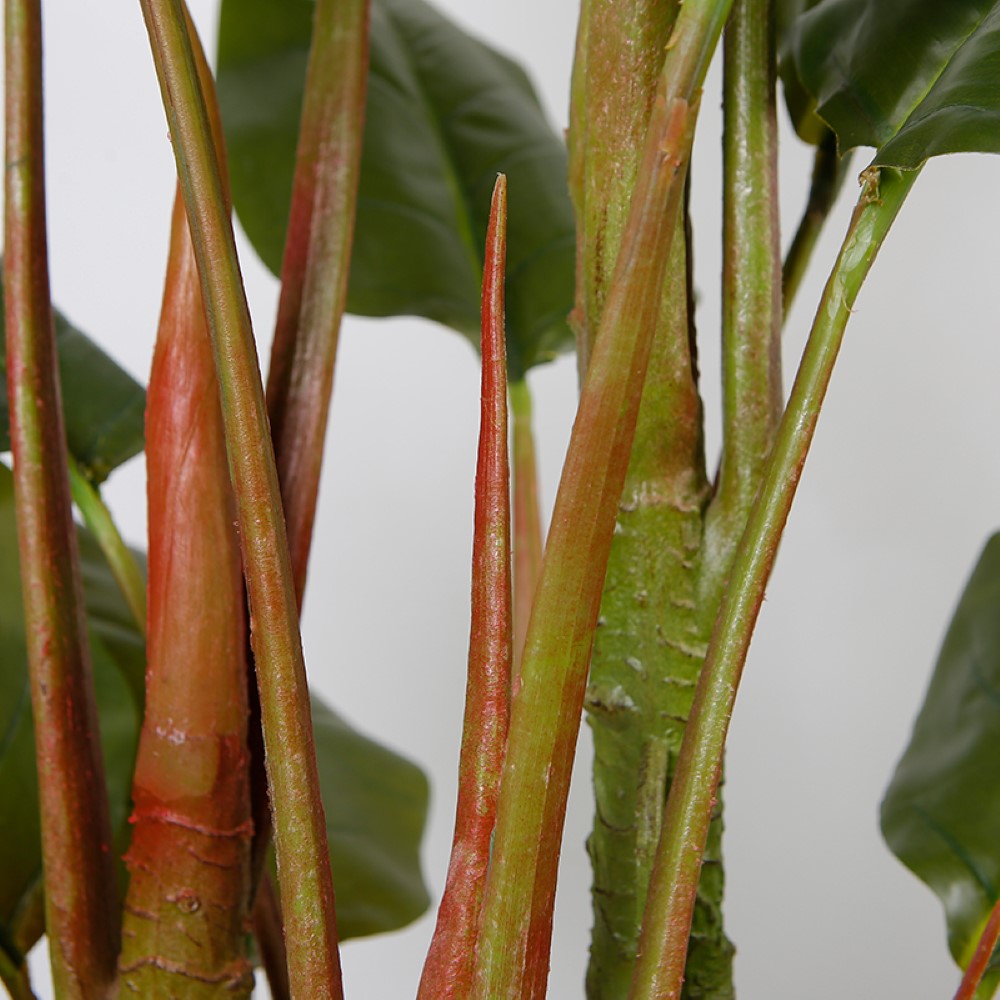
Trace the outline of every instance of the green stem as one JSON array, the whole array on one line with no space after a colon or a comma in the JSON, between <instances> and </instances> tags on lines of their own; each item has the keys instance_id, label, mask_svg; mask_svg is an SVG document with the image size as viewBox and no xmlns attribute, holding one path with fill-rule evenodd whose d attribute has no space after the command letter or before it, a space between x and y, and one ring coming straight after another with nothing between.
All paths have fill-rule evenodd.
<instances>
[{"instance_id":1,"label":"green stem","mask_svg":"<svg viewBox=\"0 0 1000 1000\"><path fill-rule=\"evenodd\" d=\"M9 993L11 1000L37 1000L32 990L27 963L22 955L17 962L4 946L0 944L0 981Z\"/></svg>"},{"instance_id":2,"label":"green stem","mask_svg":"<svg viewBox=\"0 0 1000 1000\"><path fill-rule=\"evenodd\" d=\"M146 584L143 572L133 554L124 541L110 512L103 500L98 489L85 474L73 457L69 456L69 479L72 498L97 542L133 615L136 626L142 634L146 634Z\"/></svg>"},{"instance_id":3,"label":"green stem","mask_svg":"<svg viewBox=\"0 0 1000 1000\"><path fill-rule=\"evenodd\" d=\"M287 961L279 897L270 872L265 870L258 887L251 915L256 946L267 978L272 1000L291 1000L287 969Z\"/></svg>"},{"instance_id":4,"label":"green stem","mask_svg":"<svg viewBox=\"0 0 1000 1000\"><path fill-rule=\"evenodd\" d=\"M485 906L477 950L476 998L529 1000L545 993L557 868L570 776L581 716L589 659L618 503L626 473L640 396L661 302L662 283L677 222L703 79L730 7L730 0L690 0L682 9L671 40L660 87L654 104L631 210L572 435L535 598L512 715Z\"/></svg>"},{"instance_id":5,"label":"green stem","mask_svg":"<svg viewBox=\"0 0 1000 1000\"><path fill-rule=\"evenodd\" d=\"M540 570L543 549L541 519L539 509L537 466L534 437L532 427L532 403L530 391L526 379L510 383L509 391L513 424L514 541L513 550L514 575L513 646L513 675L517 675L521 662L529 617Z\"/></svg>"},{"instance_id":6,"label":"green stem","mask_svg":"<svg viewBox=\"0 0 1000 1000\"><path fill-rule=\"evenodd\" d=\"M67 461L48 276L44 176L41 13L39 0L5 0L5 281L8 389L20 557L40 800L47 925L54 982L59 997L103 997L113 982L119 941L113 846L82 596L82 586L67 472Z\"/></svg>"},{"instance_id":7,"label":"green stem","mask_svg":"<svg viewBox=\"0 0 1000 1000\"><path fill-rule=\"evenodd\" d=\"M506 248L506 177L499 175L494 191L486 242L482 296L482 352L481 420L477 467L471 620L467 689L459 769L459 782L454 837L446 885L439 909L437 924L419 987L418 1000L463 1000L470 992L474 970L475 945L490 854L507 733L511 681L512 631L507 386L503 291Z\"/></svg>"},{"instance_id":8,"label":"green stem","mask_svg":"<svg viewBox=\"0 0 1000 1000\"><path fill-rule=\"evenodd\" d=\"M826 287L758 496L737 551L697 689L666 811L644 919L640 951L630 994L631 1000L674 999L680 997L692 912L721 771L725 738L745 658L779 542L810 445L823 400L855 299L880 247L918 172L903 173L886 168L866 172L866 184L835 266Z\"/></svg>"},{"instance_id":9,"label":"green stem","mask_svg":"<svg viewBox=\"0 0 1000 1000\"><path fill-rule=\"evenodd\" d=\"M224 420L229 464L236 498L251 616L251 638L256 663L271 800L275 815L275 838L292 996L315 998L343 996L324 811L320 795L308 694L292 574L277 478L249 316L218 163L180 0L141 0L158 75L193 240L212 338Z\"/></svg>"},{"instance_id":10,"label":"green stem","mask_svg":"<svg viewBox=\"0 0 1000 1000\"><path fill-rule=\"evenodd\" d=\"M724 149L722 326L723 448L716 493L706 514L704 556L701 585L707 621L713 621L728 570L773 441L783 403L780 356L781 306L781 267L777 189L776 69L773 34L773 0L737 0L726 30L724 49Z\"/></svg>"},{"instance_id":11,"label":"green stem","mask_svg":"<svg viewBox=\"0 0 1000 1000\"><path fill-rule=\"evenodd\" d=\"M853 154L849 151L842 157L838 156L836 135L831 130L826 130L816 149L811 183L806 207L784 261L782 274L783 296L783 311L785 318L789 314L813 253L815 246L850 168Z\"/></svg>"}]
</instances>

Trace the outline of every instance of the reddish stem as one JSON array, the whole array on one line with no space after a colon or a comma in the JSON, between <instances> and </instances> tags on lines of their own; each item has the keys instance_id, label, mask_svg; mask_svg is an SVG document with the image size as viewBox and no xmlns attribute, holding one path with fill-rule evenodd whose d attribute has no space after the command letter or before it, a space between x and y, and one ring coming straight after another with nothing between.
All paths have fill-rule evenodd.
<instances>
[{"instance_id":1,"label":"reddish stem","mask_svg":"<svg viewBox=\"0 0 1000 1000\"><path fill-rule=\"evenodd\" d=\"M474 957L507 735L512 642L509 467L507 449L507 402L503 294L506 241L506 178L500 174L494 190L486 244L482 298L482 378L481 423L477 468L470 650L455 829L450 865L436 927L417 996L423 1000L469 997L474 971Z\"/></svg>"},{"instance_id":2,"label":"reddish stem","mask_svg":"<svg viewBox=\"0 0 1000 1000\"><path fill-rule=\"evenodd\" d=\"M1000 938L1000 899L997 900L990 914L958 990L953 1000L974 1000L976 993Z\"/></svg>"},{"instance_id":3,"label":"reddish stem","mask_svg":"<svg viewBox=\"0 0 1000 1000\"><path fill-rule=\"evenodd\" d=\"M113 848L72 513L48 274L44 177L41 14L39 0L7 0L5 7L5 279L8 387L21 571L40 800L47 925L54 982L59 997L102 997L113 982L119 938Z\"/></svg>"}]
</instances>

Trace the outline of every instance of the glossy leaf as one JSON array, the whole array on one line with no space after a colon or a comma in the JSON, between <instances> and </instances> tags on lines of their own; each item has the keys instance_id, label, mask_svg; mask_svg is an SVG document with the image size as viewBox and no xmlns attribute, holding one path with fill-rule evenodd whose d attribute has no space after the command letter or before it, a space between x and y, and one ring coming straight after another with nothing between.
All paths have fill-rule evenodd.
<instances>
[{"instance_id":1,"label":"glossy leaf","mask_svg":"<svg viewBox=\"0 0 1000 1000\"><path fill-rule=\"evenodd\" d=\"M69 450L90 478L99 484L115 468L143 450L144 389L100 348L56 310L54 314L57 349L59 353L64 414ZM3 291L0 287L0 452L10 450L5 341L2 309Z\"/></svg>"},{"instance_id":2,"label":"glossy leaf","mask_svg":"<svg viewBox=\"0 0 1000 1000\"><path fill-rule=\"evenodd\" d=\"M337 898L338 931L341 940L396 929L414 920L426 910L430 900L422 877L419 855L428 802L428 784L420 768L358 732L316 696L312 697L312 715L317 756Z\"/></svg>"},{"instance_id":3,"label":"glossy leaf","mask_svg":"<svg viewBox=\"0 0 1000 1000\"><path fill-rule=\"evenodd\" d=\"M507 298L508 355L512 379L572 344L565 318L572 306L575 242L573 217L567 191L565 147L546 121L527 77L517 65L459 29L421 0L374 0L371 12L371 56L363 159L347 310L373 316L416 314L448 324L479 344L479 297L490 196L497 172L507 173L510 187ZM219 85L236 210L253 244L272 271L279 273L283 250L313 6L308 0L223 0L220 26Z\"/></svg>"},{"instance_id":4,"label":"glossy leaf","mask_svg":"<svg viewBox=\"0 0 1000 1000\"><path fill-rule=\"evenodd\" d=\"M995 84L1000 68L1000 3L988 0L883 0L824 0L795 20L789 44L799 78L816 101L818 114L836 131L842 151L862 144L877 148L876 164L912 169L931 156L962 151L1000 152L1000 91Z\"/></svg>"},{"instance_id":5,"label":"glossy leaf","mask_svg":"<svg viewBox=\"0 0 1000 1000\"><path fill-rule=\"evenodd\" d=\"M794 128L802 140L817 146L828 131L823 121L816 115L815 101L802 84L791 51L791 43L794 36L792 29L798 17L805 11L815 6L819 0L776 0L775 9L776 29L776 48L780 75L787 109Z\"/></svg>"},{"instance_id":6,"label":"glossy leaf","mask_svg":"<svg viewBox=\"0 0 1000 1000\"><path fill-rule=\"evenodd\" d=\"M944 641L930 685L907 747L891 781L881 808L882 832L893 853L937 894L946 910L950 951L960 965L966 966L1000 891L1000 794L1000 757L996 751L1000 743L1000 536L990 538L965 589ZM987 981L1000 982L1000 957L995 952Z\"/></svg>"},{"instance_id":7,"label":"glossy leaf","mask_svg":"<svg viewBox=\"0 0 1000 1000\"><path fill-rule=\"evenodd\" d=\"M33 919L41 877L41 857L35 756L20 585L11 472L0 465L0 551L13 554L0 560L0 804L0 832L4 861L0 869L0 941L11 941L23 951L32 945L42 931L39 921ZM142 645L120 641L117 622L128 621L129 611L122 598L113 594L115 584L96 547L85 531L81 531L81 557L86 581L97 586L87 601L92 659L113 828L120 836L127 828L131 776L141 711L134 697L136 679L140 684L143 668ZM115 637L111 645L105 643L104 636Z\"/></svg>"}]
</instances>

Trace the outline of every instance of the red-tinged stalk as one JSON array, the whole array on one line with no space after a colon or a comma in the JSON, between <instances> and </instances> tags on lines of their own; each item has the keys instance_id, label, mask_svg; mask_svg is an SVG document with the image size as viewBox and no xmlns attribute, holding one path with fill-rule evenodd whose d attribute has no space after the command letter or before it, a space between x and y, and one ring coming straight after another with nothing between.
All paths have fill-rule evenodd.
<instances>
[{"instance_id":1,"label":"red-tinged stalk","mask_svg":"<svg viewBox=\"0 0 1000 1000\"><path fill-rule=\"evenodd\" d=\"M266 392L267 406L286 524L296 600L301 611L314 522L340 327L345 307L361 156L368 63L369 0L320 0L316 5L281 281L281 291ZM257 732L250 737L253 756L252 787L255 827L253 866L255 885L263 869L271 837L271 817ZM259 729L256 710L253 724Z\"/></svg>"},{"instance_id":2,"label":"red-tinged stalk","mask_svg":"<svg viewBox=\"0 0 1000 1000\"><path fill-rule=\"evenodd\" d=\"M113 982L118 948L118 905L109 814L83 606L79 561L73 524L47 263L42 96L41 10L39 0L5 0L5 281L8 389L20 557L39 788L47 927L54 984L59 997L97 998L106 996Z\"/></svg>"},{"instance_id":3,"label":"red-tinged stalk","mask_svg":"<svg viewBox=\"0 0 1000 1000\"><path fill-rule=\"evenodd\" d=\"M662 282L681 203L701 87L730 6L729 0L688 0L678 17L651 117L628 224L603 313L564 468L531 617L511 723L479 941L474 996L491 999L543 997L547 978L556 875L570 776L580 722L590 652L618 504L628 464L638 405L661 301Z\"/></svg>"},{"instance_id":4,"label":"red-tinged stalk","mask_svg":"<svg viewBox=\"0 0 1000 1000\"><path fill-rule=\"evenodd\" d=\"M780 539L802 471L849 316L862 283L918 172L903 173L886 168L867 172L865 186L831 277L827 283L763 480L737 551L698 685L668 801L648 895L637 962L629 996L634 1000L676 1000L680 997L691 921L704 850L718 790L726 735L745 658Z\"/></svg>"},{"instance_id":5,"label":"red-tinged stalk","mask_svg":"<svg viewBox=\"0 0 1000 1000\"><path fill-rule=\"evenodd\" d=\"M310 709L293 582L277 478L251 326L221 176L180 0L141 0L172 139L211 332L224 421L227 453L237 506L246 583L251 614L251 637L259 690L270 796L275 816L275 839L291 995L314 1000L343 995L325 819L319 788Z\"/></svg>"},{"instance_id":6,"label":"red-tinged stalk","mask_svg":"<svg viewBox=\"0 0 1000 1000\"><path fill-rule=\"evenodd\" d=\"M275 885L269 873L265 871L257 890L252 913L253 931L260 958L265 971L273 1000L287 1000L290 996L280 903Z\"/></svg>"},{"instance_id":7,"label":"red-tinged stalk","mask_svg":"<svg viewBox=\"0 0 1000 1000\"><path fill-rule=\"evenodd\" d=\"M474 970L474 953L488 867L507 732L512 654L510 491L507 439L507 395L503 292L506 243L506 177L499 175L494 190L487 233L482 294L482 365L481 420L477 466L469 663L454 837L446 885L439 908L437 923L417 994L421 1000L463 1000L470 995Z\"/></svg>"},{"instance_id":8,"label":"red-tinged stalk","mask_svg":"<svg viewBox=\"0 0 1000 1000\"><path fill-rule=\"evenodd\" d=\"M530 613L541 565L543 545L538 492L537 464L532 426L532 404L530 391L526 379L511 383L509 388L510 406L513 419L513 528L514 532L513 549L513 658L512 677L516 678L520 666Z\"/></svg>"},{"instance_id":9,"label":"red-tinged stalk","mask_svg":"<svg viewBox=\"0 0 1000 1000\"><path fill-rule=\"evenodd\" d=\"M126 862L131 875L123 922L120 988L122 995L249 996L253 976L243 948L248 904L251 825L246 740L245 612L239 546L211 348L195 262L182 201L176 197L165 291L147 399L149 631L147 645L146 706L133 784L133 835Z\"/></svg>"},{"instance_id":10,"label":"red-tinged stalk","mask_svg":"<svg viewBox=\"0 0 1000 1000\"><path fill-rule=\"evenodd\" d=\"M994 905L987 920L959 987L953 1000L975 1000L988 966L1000 939L1000 899ZM992 995L992 988L986 995Z\"/></svg>"},{"instance_id":11,"label":"red-tinged stalk","mask_svg":"<svg viewBox=\"0 0 1000 1000\"><path fill-rule=\"evenodd\" d=\"M361 156L368 63L369 0L317 0L281 280L281 291L267 387L267 404L284 506L296 594L301 607L316 507L325 432L331 396L339 330L345 308Z\"/></svg>"}]
</instances>

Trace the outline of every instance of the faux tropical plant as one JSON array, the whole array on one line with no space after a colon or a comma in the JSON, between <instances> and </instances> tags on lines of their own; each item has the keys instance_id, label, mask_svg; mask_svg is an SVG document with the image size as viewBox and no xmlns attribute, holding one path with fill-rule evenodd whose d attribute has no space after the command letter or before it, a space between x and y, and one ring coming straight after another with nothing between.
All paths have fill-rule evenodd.
<instances>
[{"instance_id":1,"label":"faux tropical plant","mask_svg":"<svg viewBox=\"0 0 1000 1000\"><path fill-rule=\"evenodd\" d=\"M525 70L421 0L221 0L216 55L209 60L183 0L141 0L147 77L158 81L178 179L167 247L147 247L150 271L166 274L146 389L52 305L48 264L40 0L5 0L5 392L0 399L0 539L0 977L15 1000L36 995L26 955L46 936L55 997L250 995L257 975L276 997L343 997L341 941L400 928L431 908L422 972L409 986L419 997L540 998L549 991L557 880L577 741L584 718L593 736L590 951L582 992L591 998L734 997L733 946L725 922L723 761L727 735L752 635L859 289L933 156L1000 151L1000 3L920 0L583 0L578 14L566 137L553 130ZM310 689L298 614L331 599L309 587L310 553L326 512L320 484L333 382L345 315L418 315L459 332L481 355L468 655L457 791L450 862L429 893L418 858L428 802L428 780L409 758L357 730ZM991 997L999 981L1000 548L989 540L961 595L911 736L882 782L881 828L889 848L942 899L960 998ZM699 177L689 167L713 62L722 63L722 285L716 294L695 271ZM537 369L573 351L580 396L550 520L544 525L533 426ZM281 284L269 360L259 362L232 219ZM103 484L140 451L146 453L148 541L141 552L126 546ZM786 114L809 152L804 213L780 234L778 120ZM857 200L832 264L817 249L839 193ZM813 273L829 270L807 337L788 343ZM701 369L716 350L721 358L719 452ZM440 677L426 675L412 713L440 727ZM409 482L398 482L395 515L410 535L421 530ZM397 683L429 656L413 641ZM719 300L719 333L699 319L710 296ZM403 608L385 611L386 628L406 627ZM825 995L819 975L793 995ZM800 921L824 906L804 893ZM412 374L433 395L433 370Z\"/></svg>"}]
</instances>

